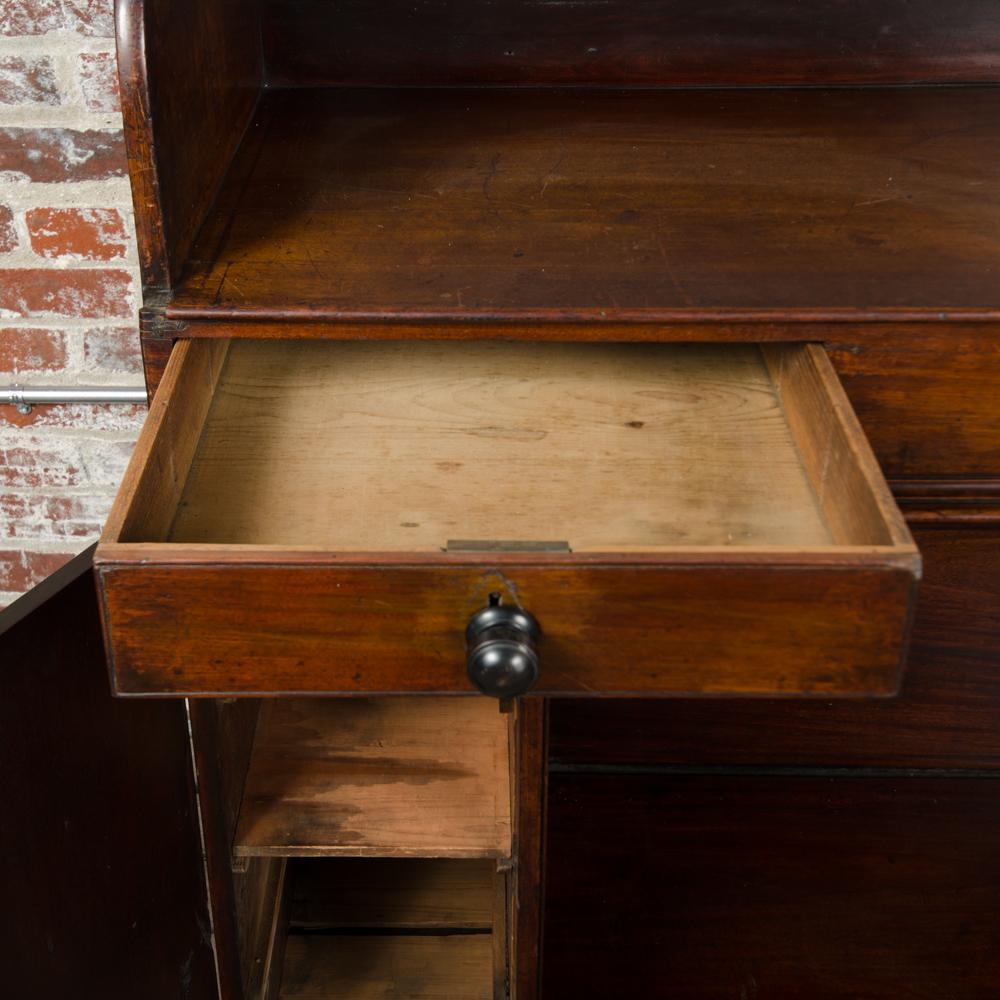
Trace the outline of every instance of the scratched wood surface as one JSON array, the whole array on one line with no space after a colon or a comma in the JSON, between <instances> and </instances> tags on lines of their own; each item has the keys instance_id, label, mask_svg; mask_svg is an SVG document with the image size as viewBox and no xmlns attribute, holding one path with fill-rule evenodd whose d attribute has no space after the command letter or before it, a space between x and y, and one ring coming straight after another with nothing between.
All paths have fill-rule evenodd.
<instances>
[{"instance_id":1,"label":"scratched wood surface","mask_svg":"<svg viewBox=\"0 0 1000 1000\"><path fill-rule=\"evenodd\" d=\"M998 315L1000 296L992 265L1000 253L1000 88L691 91L395 90L288 90L269 93L191 255L191 264L167 313L176 317L369 318L403 317L585 319L733 318L748 314L809 319L948 314L983 318Z\"/></svg>"},{"instance_id":2,"label":"scratched wood surface","mask_svg":"<svg viewBox=\"0 0 1000 1000\"><path fill-rule=\"evenodd\" d=\"M274 700L263 707L235 839L235 856L509 857L512 849L507 719L491 699L395 699L340 700Z\"/></svg>"},{"instance_id":3,"label":"scratched wood surface","mask_svg":"<svg viewBox=\"0 0 1000 1000\"><path fill-rule=\"evenodd\" d=\"M344 551L436 551L459 539L564 540L576 551L683 545L826 545L832 539L767 367L753 345L563 345L235 341L219 384L169 537L172 542L309 545ZM885 543L879 532L846 533L837 542Z\"/></svg>"}]
</instances>

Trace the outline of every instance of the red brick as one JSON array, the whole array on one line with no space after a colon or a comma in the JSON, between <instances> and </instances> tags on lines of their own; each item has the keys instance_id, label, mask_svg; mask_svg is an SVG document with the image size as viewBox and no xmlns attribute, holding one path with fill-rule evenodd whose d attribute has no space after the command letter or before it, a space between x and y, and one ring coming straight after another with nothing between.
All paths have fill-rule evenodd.
<instances>
[{"instance_id":1,"label":"red brick","mask_svg":"<svg viewBox=\"0 0 1000 1000\"><path fill-rule=\"evenodd\" d=\"M58 30L63 24L63 15L62 6L59 0L0 0L0 35L14 36L43 34L49 31Z\"/></svg>"},{"instance_id":2,"label":"red brick","mask_svg":"<svg viewBox=\"0 0 1000 1000\"><path fill-rule=\"evenodd\" d=\"M124 219L116 209L38 208L27 211L26 218L32 247L38 255L48 259L67 257L91 261L108 261L125 258L127 237Z\"/></svg>"},{"instance_id":3,"label":"red brick","mask_svg":"<svg viewBox=\"0 0 1000 1000\"><path fill-rule=\"evenodd\" d=\"M0 128L0 176L5 172L14 173L26 180L47 183L66 181L99 180L126 175L127 169L123 137L120 131L78 130L59 128L34 129L30 128Z\"/></svg>"},{"instance_id":4,"label":"red brick","mask_svg":"<svg viewBox=\"0 0 1000 1000\"><path fill-rule=\"evenodd\" d=\"M40 438L26 434L22 442L6 447L0 447L0 484L13 489L37 489L45 487L76 487L84 484L86 480L79 451L74 446L72 442L54 440L44 441Z\"/></svg>"},{"instance_id":5,"label":"red brick","mask_svg":"<svg viewBox=\"0 0 1000 1000\"><path fill-rule=\"evenodd\" d=\"M53 65L49 57L26 58L19 56L2 56L0 60L0 104L14 105L29 104L57 105L61 103Z\"/></svg>"},{"instance_id":6,"label":"red brick","mask_svg":"<svg viewBox=\"0 0 1000 1000\"><path fill-rule=\"evenodd\" d=\"M83 335L84 367L89 370L95 370L105 372L128 372L138 374L142 372L141 348L138 330L132 327L113 327L86 330Z\"/></svg>"},{"instance_id":7,"label":"red brick","mask_svg":"<svg viewBox=\"0 0 1000 1000\"><path fill-rule=\"evenodd\" d=\"M85 318L128 317L132 316L134 292L131 277L127 271L110 269L88 270L62 270L21 268L2 271L3 278L0 282L0 311L24 317L35 317L52 315Z\"/></svg>"},{"instance_id":8,"label":"red brick","mask_svg":"<svg viewBox=\"0 0 1000 1000\"><path fill-rule=\"evenodd\" d=\"M14 226L12 210L8 206L0 205L0 253L6 253L16 249L18 243L17 234Z\"/></svg>"},{"instance_id":9,"label":"red brick","mask_svg":"<svg viewBox=\"0 0 1000 1000\"><path fill-rule=\"evenodd\" d=\"M90 36L114 37L114 29L113 0L64 0L64 8L69 26L82 34Z\"/></svg>"},{"instance_id":10,"label":"red brick","mask_svg":"<svg viewBox=\"0 0 1000 1000\"><path fill-rule=\"evenodd\" d=\"M22 372L57 371L65 367L67 360L67 351L64 335L58 331L30 328L0 328L0 372L18 374Z\"/></svg>"},{"instance_id":11,"label":"red brick","mask_svg":"<svg viewBox=\"0 0 1000 1000\"><path fill-rule=\"evenodd\" d=\"M28 590L57 570L73 556L72 552L62 553L36 552L19 549L0 550L0 591L22 592Z\"/></svg>"},{"instance_id":12,"label":"red brick","mask_svg":"<svg viewBox=\"0 0 1000 1000\"><path fill-rule=\"evenodd\" d=\"M79 57L79 69L80 85L88 110L99 112L114 112L120 110L117 69L115 58L112 53L82 53Z\"/></svg>"},{"instance_id":13,"label":"red brick","mask_svg":"<svg viewBox=\"0 0 1000 1000\"><path fill-rule=\"evenodd\" d=\"M12 538L90 538L99 534L106 513L107 498L95 496L67 497L12 493L0 495L0 524L4 524L6 536Z\"/></svg>"}]
</instances>

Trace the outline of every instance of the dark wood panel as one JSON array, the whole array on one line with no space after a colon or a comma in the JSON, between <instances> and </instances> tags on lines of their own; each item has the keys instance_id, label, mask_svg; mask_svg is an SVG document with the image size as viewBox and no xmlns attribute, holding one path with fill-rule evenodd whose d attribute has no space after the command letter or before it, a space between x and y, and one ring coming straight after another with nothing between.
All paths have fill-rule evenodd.
<instances>
[{"instance_id":1,"label":"dark wood panel","mask_svg":"<svg viewBox=\"0 0 1000 1000\"><path fill-rule=\"evenodd\" d=\"M1000 251L1000 87L718 91L316 90L271 92L192 253L192 265L167 312L174 318L363 319L701 322L950 319L995 319L1000 301L991 267Z\"/></svg>"},{"instance_id":2,"label":"dark wood panel","mask_svg":"<svg viewBox=\"0 0 1000 1000\"><path fill-rule=\"evenodd\" d=\"M557 760L614 764L895 765L914 767L1000 767L1000 529L924 528L914 532L925 562L910 653L901 694L896 699L857 701L625 701L593 703L554 701L551 706L551 753Z\"/></svg>"},{"instance_id":3,"label":"dark wood panel","mask_svg":"<svg viewBox=\"0 0 1000 1000\"><path fill-rule=\"evenodd\" d=\"M620 693L675 694L889 695L897 688L914 584L914 567L909 561L862 564L853 556L790 555L785 564L770 552L748 562L720 556L648 555L646 565L608 563L607 557L575 555L567 566L555 558L494 555L489 563L432 555L399 567L400 556L358 557L354 566L330 553L275 555L272 565L250 550L245 565L230 554L224 562L153 565L169 556L129 545L130 564L116 564L111 544L100 572L104 615L117 691L132 694L472 692L465 670L464 627L493 591L537 614L543 630L540 679L532 693L589 696Z\"/></svg>"},{"instance_id":4,"label":"dark wood panel","mask_svg":"<svg viewBox=\"0 0 1000 1000\"><path fill-rule=\"evenodd\" d=\"M274 903L268 896L270 885L266 868L248 866L242 871L234 871L232 848L260 705L256 700L231 701L205 700L190 703L191 742L197 778L204 846L205 868L215 921L215 943L219 979L225 1000L244 1000L244 984L254 980L252 964L257 956L241 955L241 939L245 948L253 943L241 931L261 902ZM203 646L199 656L205 655Z\"/></svg>"},{"instance_id":5,"label":"dark wood panel","mask_svg":"<svg viewBox=\"0 0 1000 1000\"><path fill-rule=\"evenodd\" d=\"M177 274L246 127L259 93L261 71L259 28L255 0L116 0L116 24L124 122L143 283L147 288L166 288Z\"/></svg>"},{"instance_id":6,"label":"dark wood panel","mask_svg":"<svg viewBox=\"0 0 1000 1000\"><path fill-rule=\"evenodd\" d=\"M756 0L747 3L736 0L607 0L601 3L554 3L543 0L434 0L416 5L402 0L374 7L365 0L270 0L264 7L264 32L271 78L278 82L393 84L752 84L824 81L897 83L919 80L997 80L1000 45L1000 11L992 0L961 0L943 6L938 0L870 0L862 5L835 0Z\"/></svg>"},{"instance_id":7,"label":"dark wood panel","mask_svg":"<svg viewBox=\"0 0 1000 1000\"><path fill-rule=\"evenodd\" d=\"M947 997L953 1000L993 1000L1000 975L1000 857L995 846L1000 815L1000 782L991 779L823 778L649 775L553 775L550 782L543 979L545 1000L611 996L668 996L675 1000L809 997L813 1000L897 1000L901 997Z\"/></svg>"},{"instance_id":8,"label":"dark wood panel","mask_svg":"<svg viewBox=\"0 0 1000 1000\"><path fill-rule=\"evenodd\" d=\"M0 949L5 997L79 997L214 1000L217 990L184 708L182 702L138 703L113 700L110 695L89 551L40 588L0 614L0 868L4 914Z\"/></svg>"},{"instance_id":9,"label":"dark wood panel","mask_svg":"<svg viewBox=\"0 0 1000 1000\"><path fill-rule=\"evenodd\" d=\"M548 701L544 699L522 699L517 707L515 758L515 837L516 849L511 917L512 936L510 953L513 966L510 974L516 1000L535 1000L539 997L542 941L542 915L544 908L545 815L547 797L547 780Z\"/></svg>"},{"instance_id":10,"label":"dark wood panel","mask_svg":"<svg viewBox=\"0 0 1000 1000\"><path fill-rule=\"evenodd\" d=\"M868 331L860 338L849 331L829 333L828 351L887 477L979 476L1000 474L1000 419L997 397L1000 392L1000 329L994 324L952 324L921 327L914 324Z\"/></svg>"}]
</instances>

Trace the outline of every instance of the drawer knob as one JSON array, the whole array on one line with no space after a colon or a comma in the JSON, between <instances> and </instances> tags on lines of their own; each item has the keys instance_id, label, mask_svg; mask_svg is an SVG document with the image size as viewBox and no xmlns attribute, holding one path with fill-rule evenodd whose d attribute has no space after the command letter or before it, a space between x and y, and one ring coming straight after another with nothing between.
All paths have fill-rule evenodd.
<instances>
[{"instance_id":1,"label":"drawer knob","mask_svg":"<svg viewBox=\"0 0 1000 1000\"><path fill-rule=\"evenodd\" d=\"M467 673L474 685L483 693L501 699L516 697L528 691L537 682L539 666L536 644L541 632L538 622L531 614L518 608L502 606L497 595L491 595L491 604L477 612L470 620L466 629Z\"/></svg>"}]
</instances>

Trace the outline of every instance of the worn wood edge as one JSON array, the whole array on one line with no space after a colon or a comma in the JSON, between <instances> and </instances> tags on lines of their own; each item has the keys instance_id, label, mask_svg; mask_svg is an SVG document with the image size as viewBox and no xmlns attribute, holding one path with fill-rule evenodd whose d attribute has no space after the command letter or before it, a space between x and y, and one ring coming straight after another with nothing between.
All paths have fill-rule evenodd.
<instances>
[{"instance_id":1,"label":"worn wood edge","mask_svg":"<svg viewBox=\"0 0 1000 1000\"><path fill-rule=\"evenodd\" d=\"M768 319L687 319L664 323L610 318L599 322L585 321L534 322L508 318L474 319L465 322L390 318L368 322L334 321L308 317L286 321L246 317L197 319L183 324L183 337L208 338L372 340L404 341L414 339L446 340L489 339L590 342L715 342L732 343L780 341L785 342L823 341L840 350L851 350L852 344L843 342L848 335L860 341L901 325L949 329L959 323L965 331L974 328L992 341L1000 335L1000 310L996 319L963 320L934 314L908 320L891 317L858 321L840 316L829 320L794 321L783 317Z\"/></svg>"},{"instance_id":2,"label":"worn wood edge","mask_svg":"<svg viewBox=\"0 0 1000 1000\"><path fill-rule=\"evenodd\" d=\"M291 902L291 882L288 871L288 860L282 859L281 865L278 890L273 913L262 978L262 986L260 992L260 1000L279 1000L283 968L284 954Z\"/></svg>"},{"instance_id":3,"label":"worn wood edge","mask_svg":"<svg viewBox=\"0 0 1000 1000\"><path fill-rule=\"evenodd\" d=\"M236 936L236 905L231 874L226 858L224 838L218 819L221 809L220 772L215 752L218 741L218 728L213 705L200 701L188 701L186 705L191 764L202 849L202 860L207 891L210 928L220 994L230 1000L249 1000L244 995L242 970Z\"/></svg>"},{"instance_id":4,"label":"worn wood edge","mask_svg":"<svg viewBox=\"0 0 1000 1000\"><path fill-rule=\"evenodd\" d=\"M606 552L491 552L486 554L479 552L342 552L306 547L231 545L222 546L209 543L108 543L99 546L94 561L101 571L130 570L159 566L177 566L219 569L228 565L234 568L271 567L350 567L355 568L453 566L488 568L494 566L545 566L560 568L607 566L612 567L632 566L657 568L766 566L851 569L872 568L919 570L918 551L915 543L888 546L744 547L711 546L655 550L641 549Z\"/></svg>"},{"instance_id":5,"label":"worn wood edge","mask_svg":"<svg viewBox=\"0 0 1000 1000\"><path fill-rule=\"evenodd\" d=\"M891 486L898 500L941 500L992 503L1000 504L1000 478L989 476L974 477L976 476L957 477L942 476L938 477L919 477L891 480Z\"/></svg>"},{"instance_id":6,"label":"worn wood edge","mask_svg":"<svg viewBox=\"0 0 1000 1000\"><path fill-rule=\"evenodd\" d=\"M916 549L915 542L897 505L877 459L850 401L824 347L820 344L810 342L804 348L805 353L820 379L833 406L837 423L870 492L872 500L889 532L892 544Z\"/></svg>"},{"instance_id":7,"label":"worn wood edge","mask_svg":"<svg viewBox=\"0 0 1000 1000\"><path fill-rule=\"evenodd\" d=\"M822 344L809 343L795 346L762 344L760 349L784 408L802 460L829 525L838 541L854 529L855 523L866 531L881 534L889 544L915 548L914 543L862 428ZM831 455L849 463L858 478L846 483L844 476L826 477ZM823 411L818 420L812 411L818 401ZM848 490L852 484L861 491Z\"/></svg>"},{"instance_id":8,"label":"worn wood edge","mask_svg":"<svg viewBox=\"0 0 1000 1000\"><path fill-rule=\"evenodd\" d=\"M508 1000L509 992L508 908L510 871L498 864L493 873L493 896L494 900L492 926L491 927L493 996L495 1000Z\"/></svg>"},{"instance_id":9,"label":"worn wood edge","mask_svg":"<svg viewBox=\"0 0 1000 1000\"><path fill-rule=\"evenodd\" d=\"M908 523L921 529L934 528L988 528L1000 526L1000 509L978 510L970 510L966 508L957 508L939 507L941 508L908 510L906 515Z\"/></svg>"},{"instance_id":10,"label":"worn wood edge","mask_svg":"<svg viewBox=\"0 0 1000 1000\"><path fill-rule=\"evenodd\" d=\"M124 136L135 215L142 285L154 289L170 287L170 273L149 97L150 92L146 56L146 30L144 5L136 0L115 0L114 16L116 39L118 76L120 86Z\"/></svg>"},{"instance_id":11,"label":"worn wood edge","mask_svg":"<svg viewBox=\"0 0 1000 1000\"><path fill-rule=\"evenodd\" d=\"M181 340L174 347L162 381L152 403L101 536L99 546L120 541L125 536L140 529L162 535L168 530L214 394L214 390L224 365L229 345L229 340L208 341ZM166 477L171 478L173 498L165 493Z\"/></svg>"},{"instance_id":12,"label":"worn wood edge","mask_svg":"<svg viewBox=\"0 0 1000 1000\"><path fill-rule=\"evenodd\" d=\"M283 846L260 846L235 843L233 849L234 858L335 858L404 859L425 860L429 858L460 860L505 860L509 853L498 848L464 849L436 848L433 855L421 850L366 847L353 847L349 845L322 845L289 847ZM365 698L374 696L371 692L365 692L360 696ZM433 698L449 697L448 695L430 694ZM292 696L297 698L310 697L299 693Z\"/></svg>"},{"instance_id":13,"label":"worn wood edge","mask_svg":"<svg viewBox=\"0 0 1000 1000\"><path fill-rule=\"evenodd\" d=\"M301 324L333 324L438 323L502 324L513 322L556 324L577 322L600 326L604 323L690 323L781 322L806 324L827 322L848 323L887 322L1000 322L1000 307L923 307L891 308L816 307L802 308L658 308L512 309L508 311L477 311L465 308L427 310L423 309L365 310L326 309L322 307L247 307L239 309L198 304L185 304L182 291L167 307L166 315L172 319L235 322L293 322Z\"/></svg>"}]
</instances>

